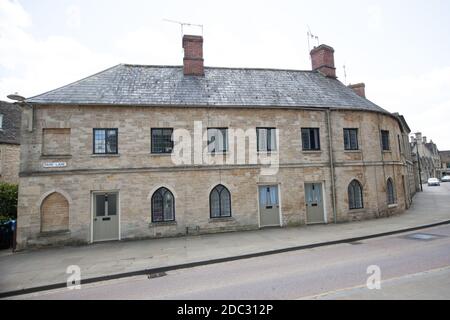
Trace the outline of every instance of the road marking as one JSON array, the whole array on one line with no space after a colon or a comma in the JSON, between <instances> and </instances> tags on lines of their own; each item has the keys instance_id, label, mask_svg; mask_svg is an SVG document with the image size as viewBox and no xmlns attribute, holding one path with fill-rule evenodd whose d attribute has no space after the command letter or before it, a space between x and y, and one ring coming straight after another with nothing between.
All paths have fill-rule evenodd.
<instances>
[{"instance_id":1,"label":"road marking","mask_svg":"<svg viewBox=\"0 0 450 320\"><path fill-rule=\"evenodd\" d=\"M364 284L334 290L330 290L330 291L314 295L306 296L297 298L294 300L309 300L316 299L327 296L344 292L349 291L360 289L367 288L366 284ZM380 282L382 283L390 283L396 281L419 276L435 272L445 271L446 270L450 270L450 266L444 266L446 267L441 267L420 272L412 274L408 274L400 276L389 278Z\"/></svg>"}]
</instances>

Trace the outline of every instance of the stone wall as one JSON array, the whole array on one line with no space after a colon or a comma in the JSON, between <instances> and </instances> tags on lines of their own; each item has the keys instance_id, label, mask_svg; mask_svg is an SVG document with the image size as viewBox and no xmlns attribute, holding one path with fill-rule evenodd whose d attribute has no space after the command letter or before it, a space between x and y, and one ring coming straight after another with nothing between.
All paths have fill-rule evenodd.
<instances>
[{"instance_id":1,"label":"stone wall","mask_svg":"<svg viewBox=\"0 0 450 320\"><path fill-rule=\"evenodd\" d=\"M406 206L402 176L406 176L406 165L402 162L396 138L400 131L397 121L392 117L371 112L351 111L330 111L331 135L328 131L328 118L325 110L190 108L86 107L39 107L35 112L35 126L32 133L22 130L22 161L19 196L18 242L20 247L60 243L90 243L92 238L92 192L119 190L120 239L160 237L199 233L255 229L259 228L258 185L275 184L279 185L282 222L283 227L307 224L304 182L322 182L324 189L324 205L327 224L334 221L330 160L330 139L333 151L337 222L372 218L401 212ZM219 165L211 164L175 165L169 156L150 154L150 129L158 127L183 128L194 134L194 121L201 121L204 131L208 127L223 127L255 130L256 127L275 127L279 129L279 170L273 175L261 175L260 165L251 163ZM42 234L41 208L43 200L54 191L65 197L69 206L69 233L56 235ZM168 188L175 197L175 223L157 224L151 222L151 195L161 186ZM44 128L70 128L70 156L54 157L42 154L42 132ZM101 156L92 154L92 128L119 128L119 155ZM209 216L209 193L216 184L223 184L231 192L232 218L215 220ZM301 127L320 127L321 151L302 151ZM363 185L364 209L349 210L347 188L352 179L356 179ZM343 144L343 128L359 128L359 151L345 151ZM387 207L386 184L388 177L393 179L398 203ZM389 130L391 151L380 151L380 129ZM43 168L43 162L64 161L68 166L60 168ZM246 149L247 156L257 151L254 146Z\"/></svg>"},{"instance_id":2,"label":"stone wall","mask_svg":"<svg viewBox=\"0 0 450 320\"><path fill-rule=\"evenodd\" d=\"M19 184L20 149L20 145L10 144L0 144L0 182L5 182L13 184Z\"/></svg>"}]
</instances>

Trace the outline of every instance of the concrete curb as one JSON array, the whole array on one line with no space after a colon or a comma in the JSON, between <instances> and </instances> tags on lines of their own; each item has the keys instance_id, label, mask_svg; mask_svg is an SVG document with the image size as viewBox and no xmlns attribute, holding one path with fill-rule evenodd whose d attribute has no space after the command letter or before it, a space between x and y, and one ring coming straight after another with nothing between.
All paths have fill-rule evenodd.
<instances>
[{"instance_id":1,"label":"concrete curb","mask_svg":"<svg viewBox=\"0 0 450 320\"><path fill-rule=\"evenodd\" d=\"M310 244L271 250L235 256L206 260L175 265L170 266L153 268L103 276L90 278L81 280L79 284L86 284L136 276L143 275L153 274L201 266L252 258L276 254L327 246L358 241L397 234L408 232L444 225L450 224L450 220L446 220L440 222L386 232L363 236ZM15 296L56 289L64 288L68 285L64 282L42 286L27 288L6 292L0 292L0 299Z\"/></svg>"}]
</instances>

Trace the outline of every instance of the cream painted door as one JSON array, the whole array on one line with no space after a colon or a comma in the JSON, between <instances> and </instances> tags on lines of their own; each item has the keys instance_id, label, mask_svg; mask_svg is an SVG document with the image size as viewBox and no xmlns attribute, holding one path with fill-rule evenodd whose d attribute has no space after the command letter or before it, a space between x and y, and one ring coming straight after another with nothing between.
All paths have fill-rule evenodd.
<instances>
[{"instance_id":1,"label":"cream painted door","mask_svg":"<svg viewBox=\"0 0 450 320\"><path fill-rule=\"evenodd\" d=\"M276 226L280 226L280 218L278 192L278 185L273 185L269 186L259 186L259 200L260 222L260 227Z\"/></svg>"},{"instance_id":2,"label":"cream painted door","mask_svg":"<svg viewBox=\"0 0 450 320\"><path fill-rule=\"evenodd\" d=\"M305 201L307 213L307 224L321 223L325 223L324 216L324 211L322 191L322 183L305 183Z\"/></svg>"},{"instance_id":3,"label":"cream painted door","mask_svg":"<svg viewBox=\"0 0 450 320\"><path fill-rule=\"evenodd\" d=\"M93 196L94 200L93 228L93 242L99 241L116 240L120 239L119 238L119 229L118 206L118 193L95 193Z\"/></svg>"}]
</instances>

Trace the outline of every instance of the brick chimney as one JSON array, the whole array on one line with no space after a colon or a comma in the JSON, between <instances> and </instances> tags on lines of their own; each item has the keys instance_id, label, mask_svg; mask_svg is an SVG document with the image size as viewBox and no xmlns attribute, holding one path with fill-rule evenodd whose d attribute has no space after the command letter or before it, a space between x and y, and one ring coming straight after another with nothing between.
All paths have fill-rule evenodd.
<instances>
[{"instance_id":1,"label":"brick chimney","mask_svg":"<svg viewBox=\"0 0 450 320\"><path fill-rule=\"evenodd\" d=\"M332 78L336 78L336 70L334 62L334 49L331 47L323 44L317 47L316 47L310 52L312 64L312 71L319 71L326 76Z\"/></svg>"},{"instance_id":2,"label":"brick chimney","mask_svg":"<svg viewBox=\"0 0 450 320\"><path fill-rule=\"evenodd\" d=\"M203 46L203 36L185 35L183 36L182 45L184 52L183 67L184 75L203 76L204 74Z\"/></svg>"},{"instance_id":3,"label":"brick chimney","mask_svg":"<svg viewBox=\"0 0 450 320\"><path fill-rule=\"evenodd\" d=\"M365 84L363 83L360 83L356 84L351 84L347 86L352 89L355 93L361 97L366 98L365 93Z\"/></svg>"}]
</instances>

